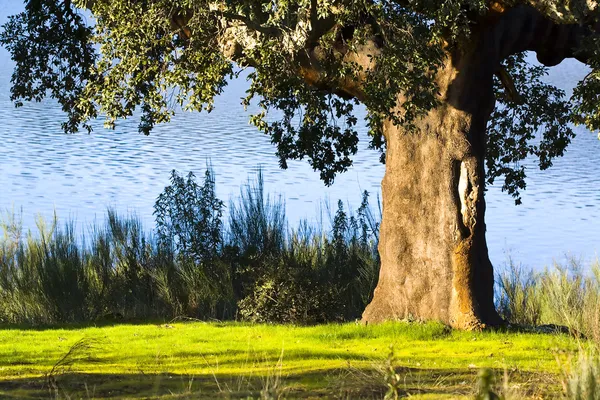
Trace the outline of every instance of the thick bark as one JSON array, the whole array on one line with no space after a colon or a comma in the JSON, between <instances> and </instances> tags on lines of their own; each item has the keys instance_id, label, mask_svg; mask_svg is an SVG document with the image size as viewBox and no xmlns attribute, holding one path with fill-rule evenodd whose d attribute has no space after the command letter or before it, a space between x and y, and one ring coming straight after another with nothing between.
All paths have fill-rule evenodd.
<instances>
[{"instance_id":1,"label":"thick bark","mask_svg":"<svg viewBox=\"0 0 600 400\"><path fill-rule=\"evenodd\" d=\"M403 132L402 128L389 123L384 127L387 147L386 172L382 183L383 201L383 219L380 234L381 269L379 282L372 301L363 314L363 321L370 322L408 318L439 320L461 329L476 329L502 323L493 305L493 270L488 254L485 236L484 166L486 125L494 104L492 85L494 69L481 51L453 55L437 76L443 102L420 121L418 133Z\"/></svg>"},{"instance_id":2,"label":"thick bark","mask_svg":"<svg viewBox=\"0 0 600 400\"><path fill-rule=\"evenodd\" d=\"M575 24L565 25L557 24L532 7L520 6L502 12L474 29L470 45L466 44L449 56L446 64L437 77L442 103L420 121L418 133L408 133L388 122L384 129L387 148L386 173L382 183L383 201L383 217L380 238L381 273L373 300L363 314L363 321L370 322L407 318L440 320L460 329L475 329L503 323L493 304L493 268L488 256L486 240L484 186L485 132L489 116L494 107L493 78L504 58L525 50L535 51L541 63L553 66L569 56L587 62L588 54L576 51L584 37L600 30L598 25L591 27Z\"/></svg>"}]
</instances>

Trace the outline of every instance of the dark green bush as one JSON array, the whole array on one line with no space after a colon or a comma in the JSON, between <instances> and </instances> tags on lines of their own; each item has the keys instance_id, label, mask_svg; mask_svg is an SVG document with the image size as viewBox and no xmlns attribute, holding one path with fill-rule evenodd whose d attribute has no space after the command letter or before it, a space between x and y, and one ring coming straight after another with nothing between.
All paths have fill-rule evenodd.
<instances>
[{"instance_id":1,"label":"dark green bush","mask_svg":"<svg viewBox=\"0 0 600 400\"><path fill-rule=\"evenodd\" d=\"M216 197L214 173L210 167L206 169L203 186L196 184L194 175L191 171L186 179L173 170L171 176L171 182L158 197L154 207L154 211L158 243L162 250L172 253L183 259L191 259L197 263L206 263L219 256L223 240L222 232L223 228L222 220L223 202Z\"/></svg>"},{"instance_id":2,"label":"dark green bush","mask_svg":"<svg viewBox=\"0 0 600 400\"><path fill-rule=\"evenodd\" d=\"M334 216L331 234L318 234L306 229L306 222L303 231L292 231L277 262L271 262L268 268L262 268L264 274L258 278L252 287L253 291L245 296L239 303L239 312L243 318L257 322L278 322L311 323L351 320L359 317L371 298L378 277L379 263L376 249L378 224L374 223L368 207L368 196L366 192L357 217L347 215L341 202L338 203L338 209Z\"/></svg>"},{"instance_id":3,"label":"dark green bush","mask_svg":"<svg viewBox=\"0 0 600 400\"><path fill-rule=\"evenodd\" d=\"M346 214L341 203L334 217L331 231L324 233L322 227L315 228L303 221L297 230L288 230L282 198L273 200L265 194L262 174L243 189L239 202L231 203L227 228L223 223L223 202L216 197L214 173L208 168L201 185L197 184L193 174L183 177L173 171L170 183L156 201L154 213L156 220L155 236L146 233L136 217L122 218L109 209L105 225L93 226L88 236L76 237L73 223L59 227L55 218L49 226L40 221L38 236L30 233L24 238L17 218L7 218L3 226L5 235L0 241L0 322L41 324L95 320L172 318L180 316L208 319L242 318L255 321L306 323L349 320L359 317L370 298L377 279L379 264L376 250L378 223L370 212L366 192L356 216Z\"/></svg>"},{"instance_id":4,"label":"dark green bush","mask_svg":"<svg viewBox=\"0 0 600 400\"><path fill-rule=\"evenodd\" d=\"M194 174L190 172L185 179L173 170L170 183L158 197L154 207L158 249L164 260L175 268L164 270L159 269L157 279L160 283L160 289L166 304L173 304L173 313L198 318L232 318L235 313L235 299L233 293L232 278L229 263L223 260L223 227L222 218L224 203L217 198L214 173L210 167L205 172L204 181L201 186L196 183Z\"/></svg>"}]
</instances>

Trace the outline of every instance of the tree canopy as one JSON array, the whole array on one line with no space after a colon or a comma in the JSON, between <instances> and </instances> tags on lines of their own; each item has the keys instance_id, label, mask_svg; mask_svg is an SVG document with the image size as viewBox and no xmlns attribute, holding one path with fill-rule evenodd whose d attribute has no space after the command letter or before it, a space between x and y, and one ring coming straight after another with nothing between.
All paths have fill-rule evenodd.
<instances>
[{"instance_id":1,"label":"tree canopy","mask_svg":"<svg viewBox=\"0 0 600 400\"><path fill-rule=\"evenodd\" d=\"M600 129L600 42L596 34L598 10L595 2L580 0L446 0L27 0L24 12L9 18L0 36L0 41L11 53L16 66L12 79L12 98L17 105L49 96L58 100L68 117L62 128L71 133L82 127L91 131L88 121L102 115L109 127L141 110L139 130L147 135L156 124L169 121L176 110L210 111L215 97L225 89L228 80L248 66L250 87L243 105L257 99L260 109L249 121L271 137L283 168L289 159L307 159L327 185L350 166L358 144L356 105L365 104L372 148L386 152L382 128L386 122L401 126L409 133L416 128L415 121L440 103L436 73L452 51L467 45L474 32L482 32L492 25L503 27L490 30L489 35L497 35L498 48L490 49L490 62L498 62L494 88L496 104L488 125L487 146L487 179L490 184L498 177L504 177L503 187L519 201L519 190L525 187L525 169L519 162L530 156L536 156L541 169L550 167L554 158L563 154L574 135L571 124L583 124L594 130ZM543 80L549 68L567 57L575 57L591 66L592 72L578 84L571 98ZM541 64L530 63L525 51L535 51Z\"/></svg>"}]
</instances>

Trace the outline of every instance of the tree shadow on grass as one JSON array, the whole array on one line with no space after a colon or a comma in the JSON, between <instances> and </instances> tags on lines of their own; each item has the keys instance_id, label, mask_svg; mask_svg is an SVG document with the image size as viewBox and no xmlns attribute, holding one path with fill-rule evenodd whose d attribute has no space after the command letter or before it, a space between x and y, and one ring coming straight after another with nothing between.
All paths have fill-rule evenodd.
<instances>
[{"instance_id":1,"label":"tree shadow on grass","mask_svg":"<svg viewBox=\"0 0 600 400\"><path fill-rule=\"evenodd\" d=\"M215 349L208 352L200 350L196 351L186 349L179 351L175 350L159 360L156 356L152 360L152 367L157 368L173 359L177 360L179 365L185 365L215 368L238 368L240 364L247 368L259 368L263 370L278 364L282 356L281 352L275 352L270 349L261 350L245 349ZM307 349L295 349L284 354L284 364L307 361L311 361L313 365L321 361L328 365L330 361L363 362L370 362L375 363L382 362L381 358L367 356L359 352L353 352L348 350L314 351ZM34 351L25 353L16 354L12 353L0 354L0 366L4 366L4 374L19 373L30 368L29 373L49 371L52 367L64 354L50 360L47 355L41 354L34 355ZM76 355L75 362L83 369L92 368L96 365L117 365L124 361L121 354L112 352L108 354L96 352L92 350Z\"/></svg>"},{"instance_id":2,"label":"tree shadow on grass","mask_svg":"<svg viewBox=\"0 0 600 400\"><path fill-rule=\"evenodd\" d=\"M192 376L166 373L158 374L103 374L66 372L52 377L24 378L0 381L0 399L123 399L183 399L280 398L323 398L382 399L387 389L385 368L351 368L293 373L286 372L275 367L271 372L259 374L250 372L243 375L238 375L218 373ZM397 386L398 392L402 397L419 394L434 396L432 398L451 398L473 395L476 387L478 369L468 369L439 370L398 367L395 372L401 377L401 383ZM551 396L559 393L556 377L544 374L513 372L510 376L511 384L519 385L532 396L538 395ZM501 381L504 371L495 370L497 381ZM260 393L272 395L262 397Z\"/></svg>"},{"instance_id":3,"label":"tree shadow on grass","mask_svg":"<svg viewBox=\"0 0 600 400\"><path fill-rule=\"evenodd\" d=\"M97 328L110 327L122 325L131 326L138 326L153 325L160 326L169 325L173 323L189 322L198 323L206 323L211 325L211 327L224 327L229 326L235 322L231 321L207 321L197 320L190 318L184 319L180 318L170 319L132 319L106 318L94 321L65 323L47 324L34 325L28 324L0 324L0 330L44 331L47 330L79 330L87 328ZM238 327L243 325L237 322Z\"/></svg>"}]
</instances>

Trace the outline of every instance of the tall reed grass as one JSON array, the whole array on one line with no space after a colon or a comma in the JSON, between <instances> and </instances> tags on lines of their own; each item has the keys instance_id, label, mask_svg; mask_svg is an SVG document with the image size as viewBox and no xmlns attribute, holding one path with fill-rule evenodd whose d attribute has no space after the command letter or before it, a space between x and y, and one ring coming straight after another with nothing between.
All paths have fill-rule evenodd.
<instances>
[{"instance_id":1,"label":"tall reed grass","mask_svg":"<svg viewBox=\"0 0 600 400\"><path fill-rule=\"evenodd\" d=\"M588 269L579 261L572 258L566 266L557 263L541 272L525 271L522 267L509 260L508 268L499 274L497 281L497 305L500 312L505 319L514 324L534 326L541 325L555 325L567 327L573 334L586 337L600 343L600 260L596 260Z\"/></svg>"},{"instance_id":2,"label":"tall reed grass","mask_svg":"<svg viewBox=\"0 0 600 400\"><path fill-rule=\"evenodd\" d=\"M201 183L191 174L184 178L173 171L170 183L157 199L154 210L156 225L152 232L146 231L136 216L123 217L109 209L105 224L92 225L87 234L77 235L74 222L59 224L56 217L48 222L39 219L36 233L23 231L18 215L10 213L3 218L0 245L0 322L37 324L118 319L169 319L180 316L202 319L223 319L242 318L259 321L310 323L357 318L370 299L378 274L377 238L378 220L370 210L366 192L356 216L346 212L341 203L332 218L334 222L330 231L303 221L297 229L288 229L283 200L265 194L262 173L242 189L240 198L230 203L228 222L223 222L224 203L216 197L214 173L208 168Z\"/></svg>"},{"instance_id":3,"label":"tall reed grass","mask_svg":"<svg viewBox=\"0 0 600 400\"><path fill-rule=\"evenodd\" d=\"M266 194L262 172L241 189L239 198L230 202L226 219L224 202L217 198L214 172L208 167L200 183L192 173L185 177L173 172L170 183L158 197L154 209L156 225L152 231L146 231L136 216L123 217L109 209L104 224L94 224L85 235L77 234L73 222L59 224L56 217L50 221L39 220L36 233L24 233L18 215L10 212L1 219L0 258L0 322L42 324L109 319L168 319L180 316L202 319L242 319L264 322L314 323L357 319L370 300L378 278L379 260L377 249L380 212L373 212L366 191L358 211L350 213L341 201L330 215L331 224L301 222L294 229L288 226L283 199ZM532 326L554 324L568 327L572 332L600 342L600 260L587 269L573 259L568 266L556 265L541 272L526 271L511 261L497 279L497 306L502 316L512 324Z\"/></svg>"},{"instance_id":4,"label":"tall reed grass","mask_svg":"<svg viewBox=\"0 0 600 400\"><path fill-rule=\"evenodd\" d=\"M569 371L565 371L563 379L563 387L567 398L571 400L596 400L600 399L600 358L596 349L586 350L580 352L577 362L573 363Z\"/></svg>"}]
</instances>

